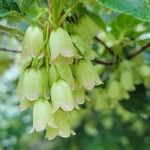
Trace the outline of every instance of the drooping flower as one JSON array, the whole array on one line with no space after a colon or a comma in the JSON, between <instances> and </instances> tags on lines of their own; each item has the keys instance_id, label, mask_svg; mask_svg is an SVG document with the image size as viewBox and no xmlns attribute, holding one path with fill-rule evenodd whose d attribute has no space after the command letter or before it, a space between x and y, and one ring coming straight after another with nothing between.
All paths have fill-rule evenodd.
<instances>
[{"instance_id":1,"label":"drooping flower","mask_svg":"<svg viewBox=\"0 0 150 150\"><path fill-rule=\"evenodd\" d=\"M83 60L80 60L76 67L76 76L78 81L80 85L82 85L85 89L90 90L96 85L102 84L102 82L99 77L94 67L91 63L91 62Z\"/></svg>"},{"instance_id":2,"label":"drooping flower","mask_svg":"<svg viewBox=\"0 0 150 150\"><path fill-rule=\"evenodd\" d=\"M76 55L76 50L74 46L73 45L72 41L67 31L66 31L60 27L58 28L57 29L52 31L50 36L50 40L49 42L50 46L51 58L51 62L55 62L58 57L61 56L65 57L70 60L67 62L72 62L72 60L77 54Z\"/></svg>"},{"instance_id":3,"label":"drooping flower","mask_svg":"<svg viewBox=\"0 0 150 150\"><path fill-rule=\"evenodd\" d=\"M59 80L55 82L52 87L51 91L51 95L53 107L54 112L55 112L60 108L61 108L65 111L72 111L74 107L78 107L75 105L75 101L74 103L72 92L70 87L68 83L63 80Z\"/></svg>"},{"instance_id":4,"label":"drooping flower","mask_svg":"<svg viewBox=\"0 0 150 150\"><path fill-rule=\"evenodd\" d=\"M80 86L76 83L76 87L73 91L72 94L73 92L73 97L75 102L79 105L84 104L86 98L85 91L82 87L78 87Z\"/></svg>"},{"instance_id":5,"label":"drooping flower","mask_svg":"<svg viewBox=\"0 0 150 150\"><path fill-rule=\"evenodd\" d=\"M70 124L68 119L67 116L66 112L62 111L64 110L59 109L54 115L55 119L58 129L58 135L62 137L66 137L65 138L70 136L70 134L76 135L75 134L75 132L71 130Z\"/></svg>"},{"instance_id":6,"label":"drooping flower","mask_svg":"<svg viewBox=\"0 0 150 150\"><path fill-rule=\"evenodd\" d=\"M127 90L131 91L135 89L133 81L133 76L131 72L126 70L127 71L125 71L121 73L120 82L122 86L125 90Z\"/></svg>"},{"instance_id":7,"label":"drooping flower","mask_svg":"<svg viewBox=\"0 0 150 150\"><path fill-rule=\"evenodd\" d=\"M62 111L64 110L59 109L54 115L55 120L57 127L58 128L49 128L49 127L46 129L47 133L46 132L46 137L50 140L54 139L57 135L65 138L69 137L71 134L74 135L75 135L75 132L72 130L71 129L70 125L66 112Z\"/></svg>"},{"instance_id":8,"label":"drooping flower","mask_svg":"<svg viewBox=\"0 0 150 150\"><path fill-rule=\"evenodd\" d=\"M18 95L20 99L26 99L32 101L36 100L41 96L46 97L44 98L49 98L49 89L47 83L48 85L48 83L47 79L48 80L47 76L48 76L46 73L44 68L39 69L35 69L31 68L32 69L27 69L24 73L20 79L18 83Z\"/></svg>"},{"instance_id":9,"label":"drooping flower","mask_svg":"<svg viewBox=\"0 0 150 150\"><path fill-rule=\"evenodd\" d=\"M45 129L46 127L46 126L54 128L57 128L54 118L54 117L52 113L52 108L50 102L46 101L48 100L42 99L37 100L34 104L33 109L33 128L37 131L41 131Z\"/></svg>"},{"instance_id":10,"label":"drooping flower","mask_svg":"<svg viewBox=\"0 0 150 150\"><path fill-rule=\"evenodd\" d=\"M38 27L34 26L31 26L27 28L23 41L22 52L22 56L26 58L31 57L42 57L43 55L41 51L44 40L43 38L43 34L42 30Z\"/></svg>"}]
</instances>

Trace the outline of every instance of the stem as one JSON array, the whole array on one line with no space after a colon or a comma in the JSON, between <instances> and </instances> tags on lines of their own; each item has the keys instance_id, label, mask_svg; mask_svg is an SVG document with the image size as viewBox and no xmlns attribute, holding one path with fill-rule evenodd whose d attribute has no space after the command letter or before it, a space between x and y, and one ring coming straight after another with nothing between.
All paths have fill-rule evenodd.
<instances>
[{"instance_id":1,"label":"stem","mask_svg":"<svg viewBox=\"0 0 150 150\"><path fill-rule=\"evenodd\" d=\"M117 64L115 62L111 61L106 61L100 60L96 58L93 60L94 63L101 64L108 66L110 65Z\"/></svg>"},{"instance_id":2,"label":"stem","mask_svg":"<svg viewBox=\"0 0 150 150\"><path fill-rule=\"evenodd\" d=\"M12 11L11 14L13 17L24 20L26 22L31 25L39 24L38 25L39 27L43 29L44 27L42 24L38 23L35 21L26 16L21 13L15 12L17 11Z\"/></svg>"},{"instance_id":3,"label":"stem","mask_svg":"<svg viewBox=\"0 0 150 150\"><path fill-rule=\"evenodd\" d=\"M79 2L79 0L76 0L72 6L67 10L61 18L59 22L59 25L60 27L69 14L76 6Z\"/></svg>"},{"instance_id":4,"label":"stem","mask_svg":"<svg viewBox=\"0 0 150 150\"><path fill-rule=\"evenodd\" d=\"M150 42L146 44L139 49L140 50L135 51L129 55L128 54L127 59L131 59L137 55L145 50L149 47L150 47Z\"/></svg>"},{"instance_id":5,"label":"stem","mask_svg":"<svg viewBox=\"0 0 150 150\"><path fill-rule=\"evenodd\" d=\"M1 25L0 26L0 31L5 32L3 33L7 32L11 34L16 36L20 36L22 38L24 34L24 33L16 29L11 28Z\"/></svg>"},{"instance_id":6,"label":"stem","mask_svg":"<svg viewBox=\"0 0 150 150\"><path fill-rule=\"evenodd\" d=\"M108 50L111 55L114 55L113 49L109 47L100 39L99 39L96 35L95 40L101 43L106 49L107 50Z\"/></svg>"}]
</instances>

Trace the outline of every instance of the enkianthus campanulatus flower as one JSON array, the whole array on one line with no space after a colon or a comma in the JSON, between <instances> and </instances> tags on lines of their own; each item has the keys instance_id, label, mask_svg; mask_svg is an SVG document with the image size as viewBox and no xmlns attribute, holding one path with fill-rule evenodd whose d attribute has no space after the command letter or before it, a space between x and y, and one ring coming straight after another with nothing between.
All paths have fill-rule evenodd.
<instances>
[{"instance_id":1,"label":"enkianthus campanulatus flower","mask_svg":"<svg viewBox=\"0 0 150 150\"><path fill-rule=\"evenodd\" d=\"M85 104L85 100L89 98L86 94L86 90L91 90L94 86L102 83L91 61L95 57L95 53L91 50L90 45L83 41L79 35L74 35L59 27L51 31L49 39L45 43L44 38L45 36L42 31L39 27L32 26L27 28L24 39L23 44L23 49L22 56L29 56L31 60L28 61L28 65L23 65L24 68L18 83L18 95L20 99L20 106L21 110L25 110L29 108L33 109L33 129L38 132L41 131L46 130L46 137L50 140L54 139L57 135L65 138L71 135L75 135L75 132L71 128L70 121L68 117L69 113L74 111L76 109L80 110L79 105Z\"/></svg>"}]
</instances>

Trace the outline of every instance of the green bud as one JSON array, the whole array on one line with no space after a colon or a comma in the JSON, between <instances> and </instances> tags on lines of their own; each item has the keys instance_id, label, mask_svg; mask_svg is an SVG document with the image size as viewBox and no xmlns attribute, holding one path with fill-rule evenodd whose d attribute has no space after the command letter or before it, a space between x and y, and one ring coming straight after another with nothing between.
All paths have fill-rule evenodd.
<instances>
[{"instance_id":1,"label":"green bud","mask_svg":"<svg viewBox=\"0 0 150 150\"><path fill-rule=\"evenodd\" d=\"M76 76L78 81L80 85L82 85L85 89L90 90L96 85L102 84L102 82L99 77L94 67L91 63L92 62L82 60L81 59L76 67Z\"/></svg>"},{"instance_id":2,"label":"green bud","mask_svg":"<svg viewBox=\"0 0 150 150\"><path fill-rule=\"evenodd\" d=\"M51 58L51 62L53 62L60 56L66 57L67 58L71 58L71 59L76 56L76 51L75 47L74 47L71 39L68 33L68 32L63 29L59 27L60 28L56 28L58 29L52 31L50 36L49 45L50 43Z\"/></svg>"},{"instance_id":3,"label":"green bud","mask_svg":"<svg viewBox=\"0 0 150 150\"><path fill-rule=\"evenodd\" d=\"M67 63L66 63L62 58L60 62L59 60L56 64L57 69L61 78L63 79L70 85L71 89L74 89L75 87L74 79L72 73L71 69L69 64Z\"/></svg>"},{"instance_id":4,"label":"green bud","mask_svg":"<svg viewBox=\"0 0 150 150\"><path fill-rule=\"evenodd\" d=\"M77 83L76 86L76 87L73 91L73 97L75 102L80 105L83 104L84 104L86 96L85 93L84 89L79 87Z\"/></svg>"},{"instance_id":5,"label":"green bud","mask_svg":"<svg viewBox=\"0 0 150 150\"><path fill-rule=\"evenodd\" d=\"M53 83L59 79L59 74L57 70L55 65L51 65L50 70L50 78L52 82Z\"/></svg>"},{"instance_id":6,"label":"green bud","mask_svg":"<svg viewBox=\"0 0 150 150\"><path fill-rule=\"evenodd\" d=\"M72 93L70 86L63 80L58 80L60 81L55 82L52 87L51 91L51 95L52 101L54 112L55 112L60 108L61 108L65 111L72 111L75 106Z\"/></svg>"},{"instance_id":7,"label":"green bud","mask_svg":"<svg viewBox=\"0 0 150 150\"><path fill-rule=\"evenodd\" d=\"M27 28L23 41L22 52L22 56L25 57L35 57L37 56L42 57L43 55L44 54L40 54L41 49L44 41L43 37L43 33L41 29L39 27L31 26Z\"/></svg>"},{"instance_id":8,"label":"green bud","mask_svg":"<svg viewBox=\"0 0 150 150\"><path fill-rule=\"evenodd\" d=\"M54 117L52 113L52 108L50 103L46 100L40 99L41 100L37 100L34 104L33 109L33 128L37 131L41 131L45 129L47 125L48 126L53 128L57 128L56 124L54 120Z\"/></svg>"}]
</instances>

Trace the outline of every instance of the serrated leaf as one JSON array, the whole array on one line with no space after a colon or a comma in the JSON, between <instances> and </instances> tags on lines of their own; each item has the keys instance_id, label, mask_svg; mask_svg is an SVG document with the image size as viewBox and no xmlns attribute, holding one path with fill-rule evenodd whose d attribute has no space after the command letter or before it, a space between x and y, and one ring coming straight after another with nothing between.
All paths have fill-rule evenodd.
<instances>
[{"instance_id":1,"label":"serrated leaf","mask_svg":"<svg viewBox=\"0 0 150 150\"><path fill-rule=\"evenodd\" d=\"M109 8L115 11L124 13L130 15L131 15L143 21L150 21L150 8L147 2L147 0L99 0L100 3Z\"/></svg>"}]
</instances>

